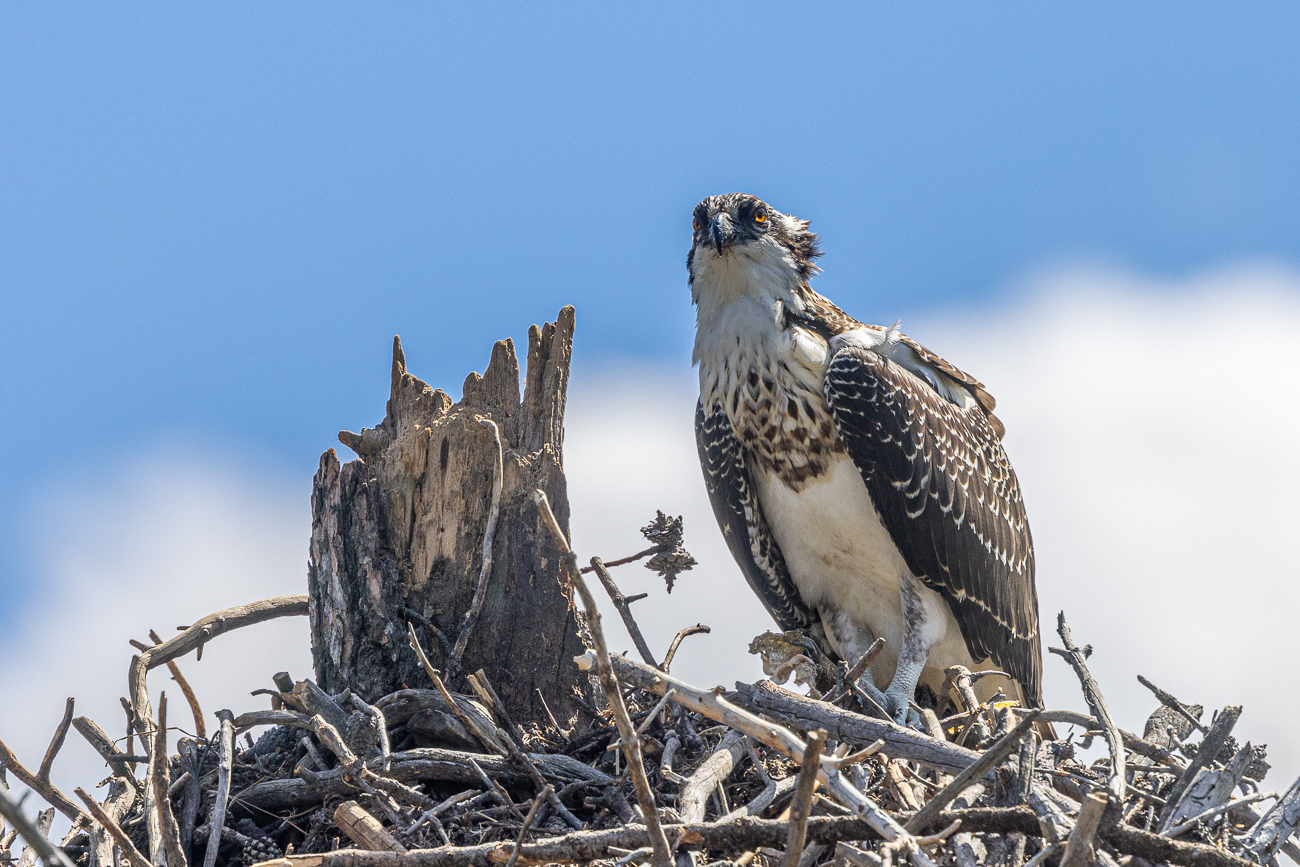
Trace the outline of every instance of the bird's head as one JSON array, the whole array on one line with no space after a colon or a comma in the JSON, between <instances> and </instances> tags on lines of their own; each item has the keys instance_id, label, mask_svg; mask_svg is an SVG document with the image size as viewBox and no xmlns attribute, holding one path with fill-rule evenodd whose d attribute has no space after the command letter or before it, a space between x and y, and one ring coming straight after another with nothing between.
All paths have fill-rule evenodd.
<instances>
[{"instance_id":1,"label":"bird's head","mask_svg":"<svg viewBox=\"0 0 1300 867\"><path fill-rule=\"evenodd\" d=\"M730 282L764 276L778 281L785 278L804 283L818 271L814 261L820 254L816 235L809 230L809 222L779 212L757 197L742 192L708 197L697 205L692 216L693 243L687 259L691 286L698 293L697 282Z\"/></svg>"}]
</instances>

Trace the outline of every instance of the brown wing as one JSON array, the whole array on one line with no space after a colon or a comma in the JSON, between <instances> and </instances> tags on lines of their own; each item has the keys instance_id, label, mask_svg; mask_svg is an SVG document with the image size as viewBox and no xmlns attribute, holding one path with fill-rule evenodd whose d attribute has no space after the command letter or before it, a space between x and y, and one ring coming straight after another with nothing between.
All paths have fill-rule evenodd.
<instances>
[{"instance_id":1,"label":"brown wing","mask_svg":"<svg viewBox=\"0 0 1300 867\"><path fill-rule=\"evenodd\" d=\"M839 433L862 476L887 529L913 573L947 599L973 657L980 661L990 658L1023 685L1028 702L1040 704L1041 657L1032 543L1018 482L984 406L965 410L940 396L930 385L896 363L863 348L845 347L834 353L823 384Z\"/></svg>"}]
</instances>

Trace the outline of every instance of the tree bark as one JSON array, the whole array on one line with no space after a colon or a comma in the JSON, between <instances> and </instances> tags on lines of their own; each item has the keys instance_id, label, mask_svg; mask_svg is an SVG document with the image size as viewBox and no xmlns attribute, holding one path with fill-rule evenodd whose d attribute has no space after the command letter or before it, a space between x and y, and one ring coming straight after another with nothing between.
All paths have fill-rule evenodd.
<instances>
[{"instance_id":1,"label":"tree bark","mask_svg":"<svg viewBox=\"0 0 1300 867\"><path fill-rule=\"evenodd\" d=\"M580 622L558 553L530 498L536 488L544 489L566 533L570 514L562 462L563 422L574 326L574 308L564 307L554 323L530 327L527 372L522 401L519 392L519 366L511 339L496 342L486 374L469 373L458 403L407 372L399 338L395 338L390 395L385 418L376 428L338 435L360 458L341 466L332 448L323 455L313 488L313 521L309 568L309 610L315 671L319 685L334 694L348 687L370 701L404 687L427 687L427 677L407 641L407 622L413 623L431 660L456 689L464 673L484 669L513 719L524 727L550 728L547 706L562 727L571 727L590 686L572 659L587 649L580 635ZM486 590L459 664L449 660L479 583L498 458L497 439L487 418L499 430L503 474Z\"/></svg>"}]
</instances>

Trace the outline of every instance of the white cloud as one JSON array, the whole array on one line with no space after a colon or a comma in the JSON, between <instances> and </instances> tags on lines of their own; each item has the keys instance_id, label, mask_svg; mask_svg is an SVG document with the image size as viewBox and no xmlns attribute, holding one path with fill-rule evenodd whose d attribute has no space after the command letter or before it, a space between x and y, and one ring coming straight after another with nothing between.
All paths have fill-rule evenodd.
<instances>
[{"instance_id":1,"label":"white cloud","mask_svg":"<svg viewBox=\"0 0 1300 867\"><path fill-rule=\"evenodd\" d=\"M76 696L76 714L89 716L114 738L125 734L125 718L118 698L127 694L127 668L133 651L127 639L147 640L151 627L168 639L177 627L226 607L283 594L304 592L309 524L308 481L293 487L214 468L211 459L197 453L154 454L137 459L90 486L67 486L35 506L30 543L37 554L38 584L27 607L5 613L1 625L0 692L9 708L0 735L33 770L38 765L68 696ZM311 673L307 618L297 617L262 623L209 643L200 662L191 655L178 661L182 672L195 688L211 729L213 711L227 706L237 713L266 703L248 696L252 689L272 686L271 675L283 669L303 678ZM52 778L69 795L75 786L91 787L108 773L99 757L74 730L57 760ZM192 731L193 723L183 697L163 667L148 676L150 695L169 694L169 723Z\"/></svg>"},{"instance_id":2,"label":"white cloud","mask_svg":"<svg viewBox=\"0 0 1300 867\"><path fill-rule=\"evenodd\" d=\"M1066 609L1076 638L1097 648L1090 662L1122 726L1138 730L1155 703L1134 678L1138 673L1207 708L1245 704L1239 737L1269 744L1279 787L1300 769L1300 746L1288 726L1300 713L1300 696L1284 687L1287 664L1297 655L1292 614L1300 601L1300 568L1288 552L1300 520L1299 404L1293 393L1300 355L1300 276L1246 268L1171 286L1106 272L1062 271L1033 281L1021 299L990 312L953 313L903 324L908 333L988 383L1008 429L1007 446L1024 485L1038 553L1040 596L1049 634L1057 610ZM93 485L67 486L38 507L31 543L39 554L38 586L28 607L0 615L0 692L9 708L0 735L30 763L37 764L68 696L113 735L121 733L130 637L145 638L151 626L163 634L213 610L305 587L309 480L284 482L217 468L198 452L140 457ZM762 676L746 644L772 624L730 560L704 493L693 441L694 374L683 370L576 371L565 448L575 546L581 556L619 557L644 547L638 529L659 509L686 517L686 545L701 563L668 596L658 578L635 564L616 571L625 593L650 592L634 609L655 652L661 656L678 628L704 621L714 633L687 639L673 671L703 686ZM254 627L208 644L202 661L180 660L207 711L263 706L247 694L284 668L300 678L311 670L306 619L294 618ZM55 780L67 790L106 775L94 753L74 734L56 766ZM1074 675L1055 657L1045 658L1047 704L1082 708ZM179 694L163 670L151 675L151 694L168 689L175 721L189 725ZM604 617L615 649L632 649L614 611Z\"/></svg>"}]
</instances>

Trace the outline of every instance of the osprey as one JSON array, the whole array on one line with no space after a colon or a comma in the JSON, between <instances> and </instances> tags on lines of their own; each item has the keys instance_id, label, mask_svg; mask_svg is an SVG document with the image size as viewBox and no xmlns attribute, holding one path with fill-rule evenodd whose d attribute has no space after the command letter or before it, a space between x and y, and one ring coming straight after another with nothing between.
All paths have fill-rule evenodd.
<instances>
[{"instance_id":1,"label":"osprey","mask_svg":"<svg viewBox=\"0 0 1300 867\"><path fill-rule=\"evenodd\" d=\"M1040 706L1041 656L1032 544L1018 481L1000 442L1004 427L993 414L995 402L981 383L891 327L861 324L809 287L819 246L808 222L780 213L752 195L732 194L704 199L693 213L693 245L686 262L698 321L692 360L699 366L700 394L695 421L698 449L715 516L746 579L783 630L803 629L834 655L852 664L879 637L887 642L861 684L898 722L906 722L918 683L940 692L947 667L960 664L974 670L1001 669L1015 681L1009 695L1028 706Z\"/></svg>"}]
</instances>

